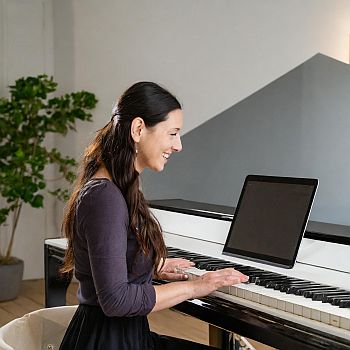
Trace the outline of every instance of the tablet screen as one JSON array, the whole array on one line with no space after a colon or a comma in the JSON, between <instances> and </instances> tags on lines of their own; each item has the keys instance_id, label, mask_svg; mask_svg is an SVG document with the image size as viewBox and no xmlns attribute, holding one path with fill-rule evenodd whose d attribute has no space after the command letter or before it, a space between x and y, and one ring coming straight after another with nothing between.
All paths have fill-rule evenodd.
<instances>
[{"instance_id":1,"label":"tablet screen","mask_svg":"<svg viewBox=\"0 0 350 350\"><path fill-rule=\"evenodd\" d=\"M318 182L316 179L297 178L254 175L248 175L245 181L224 248L223 253L241 257L288 268L294 265L298 250L307 222L312 205Z\"/></svg>"}]
</instances>

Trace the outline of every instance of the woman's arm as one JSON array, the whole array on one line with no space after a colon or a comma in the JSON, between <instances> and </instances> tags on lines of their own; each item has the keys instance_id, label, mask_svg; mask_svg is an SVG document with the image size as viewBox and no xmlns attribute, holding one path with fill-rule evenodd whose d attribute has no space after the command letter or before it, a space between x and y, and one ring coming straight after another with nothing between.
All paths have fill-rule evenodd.
<instances>
[{"instance_id":1,"label":"woman's arm","mask_svg":"<svg viewBox=\"0 0 350 350\"><path fill-rule=\"evenodd\" d=\"M174 282L154 287L156 292L156 304L151 312L159 311L171 307L188 299L201 297L209 294L222 287L248 281L248 277L237 271L232 268L228 268L209 272L193 280L189 281Z\"/></svg>"},{"instance_id":2,"label":"woman's arm","mask_svg":"<svg viewBox=\"0 0 350 350\"><path fill-rule=\"evenodd\" d=\"M85 240L88 254L88 261L84 261L85 270L91 275L98 302L105 314L110 317L116 316L120 317L142 315L148 314L154 306L156 298L154 287L151 283L134 284L129 282L127 264L127 239L129 223L129 217L127 207L123 197L118 188L110 182L105 181L91 188L84 196L77 214L77 226L83 240Z\"/></svg>"}]
</instances>

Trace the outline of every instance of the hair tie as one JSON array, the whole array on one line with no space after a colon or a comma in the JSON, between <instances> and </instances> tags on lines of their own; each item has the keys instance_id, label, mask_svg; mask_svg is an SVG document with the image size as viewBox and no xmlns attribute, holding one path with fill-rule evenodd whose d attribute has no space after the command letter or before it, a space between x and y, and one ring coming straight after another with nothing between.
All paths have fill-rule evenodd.
<instances>
[{"instance_id":1,"label":"hair tie","mask_svg":"<svg viewBox=\"0 0 350 350\"><path fill-rule=\"evenodd\" d=\"M111 117L111 121L113 121L114 128L116 126L118 122L120 117L118 107L118 103L115 103L112 109Z\"/></svg>"}]
</instances>

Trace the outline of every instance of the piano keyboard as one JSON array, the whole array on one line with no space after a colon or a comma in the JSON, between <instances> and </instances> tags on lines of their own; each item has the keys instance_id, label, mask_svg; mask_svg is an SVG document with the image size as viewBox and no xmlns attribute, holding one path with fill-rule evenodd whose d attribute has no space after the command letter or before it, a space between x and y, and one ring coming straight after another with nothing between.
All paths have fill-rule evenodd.
<instances>
[{"instance_id":1,"label":"piano keyboard","mask_svg":"<svg viewBox=\"0 0 350 350\"><path fill-rule=\"evenodd\" d=\"M254 304L255 310L257 304L262 306L263 311L271 313L273 309L318 322L325 325L336 327L340 330L350 330L350 290L299 278L293 277L251 266L239 264L234 262L195 253L180 249L168 247L168 257L182 257L190 260L195 263L195 267L185 270L191 276L199 276L209 271L227 267L232 267L248 276L249 276L249 283L226 287L219 290L216 295L235 302L239 301L242 305L242 300Z\"/></svg>"}]
</instances>

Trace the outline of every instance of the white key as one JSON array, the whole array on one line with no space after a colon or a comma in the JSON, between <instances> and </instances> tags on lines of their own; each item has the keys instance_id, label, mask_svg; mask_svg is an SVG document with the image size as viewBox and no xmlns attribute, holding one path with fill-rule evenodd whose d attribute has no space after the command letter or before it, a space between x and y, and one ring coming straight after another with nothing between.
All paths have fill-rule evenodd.
<instances>
[{"instance_id":1,"label":"white key","mask_svg":"<svg viewBox=\"0 0 350 350\"><path fill-rule=\"evenodd\" d=\"M286 311L286 302L282 300L277 300L277 309L284 311Z\"/></svg>"},{"instance_id":2,"label":"white key","mask_svg":"<svg viewBox=\"0 0 350 350\"><path fill-rule=\"evenodd\" d=\"M269 303L268 307L269 306L273 308L278 309L278 300L275 298L270 298Z\"/></svg>"},{"instance_id":3,"label":"white key","mask_svg":"<svg viewBox=\"0 0 350 350\"><path fill-rule=\"evenodd\" d=\"M247 300L252 300L252 291L246 290L244 294L244 298Z\"/></svg>"},{"instance_id":4,"label":"white key","mask_svg":"<svg viewBox=\"0 0 350 350\"><path fill-rule=\"evenodd\" d=\"M318 321L321 321L321 311L319 310L311 309L311 319Z\"/></svg>"},{"instance_id":5,"label":"white key","mask_svg":"<svg viewBox=\"0 0 350 350\"><path fill-rule=\"evenodd\" d=\"M306 318L311 319L311 309L307 307L303 307L302 310L303 308L302 312L302 316Z\"/></svg>"},{"instance_id":6,"label":"white key","mask_svg":"<svg viewBox=\"0 0 350 350\"><path fill-rule=\"evenodd\" d=\"M244 290L242 289L238 289L236 288L237 291L236 294L237 297L244 298Z\"/></svg>"},{"instance_id":7,"label":"white key","mask_svg":"<svg viewBox=\"0 0 350 350\"><path fill-rule=\"evenodd\" d=\"M292 313L293 315L294 311L293 313L294 307L293 307L294 305L292 303L288 302L286 302L286 312Z\"/></svg>"},{"instance_id":8,"label":"white key","mask_svg":"<svg viewBox=\"0 0 350 350\"><path fill-rule=\"evenodd\" d=\"M260 299L261 295L257 293L253 292L252 295L252 301L256 302L257 303L261 303Z\"/></svg>"},{"instance_id":9,"label":"white key","mask_svg":"<svg viewBox=\"0 0 350 350\"><path fill-rule=\"evenodd\" d=\"M329 314L325 312L321 312L321 322L328 324L330 324L330 314Z\"/></svg>"},{"instance_id":10,"label":"white key","mask_svg":"<svg viewBox=\"0 0 350 350\"><path fill-rule=\"evenodd\" d=\"M297 315L302 316L303 314L302 306L301 305L293 304L293 313Z\"/></svg>"},{"instance_id":11,"label":"white key","mask_svg":"<svg viewBox=\"0 0 350 350\"><path fill-rule=\"evenodd\" d=\"M347 329L345 330L350 330L350 319L347 319L343 317L340 317L340 328Z\"/></svg>"},{"instance_id":12,"label":"white key","mask_svg":"<svg viewBox=\"0 0 350 350\"><path fill-rule=\"evenodd\" d=\"M330 316L330 324L336 327L340 327L340 318L339 316L331 315Z\"/></svg>"}]
</instances>

